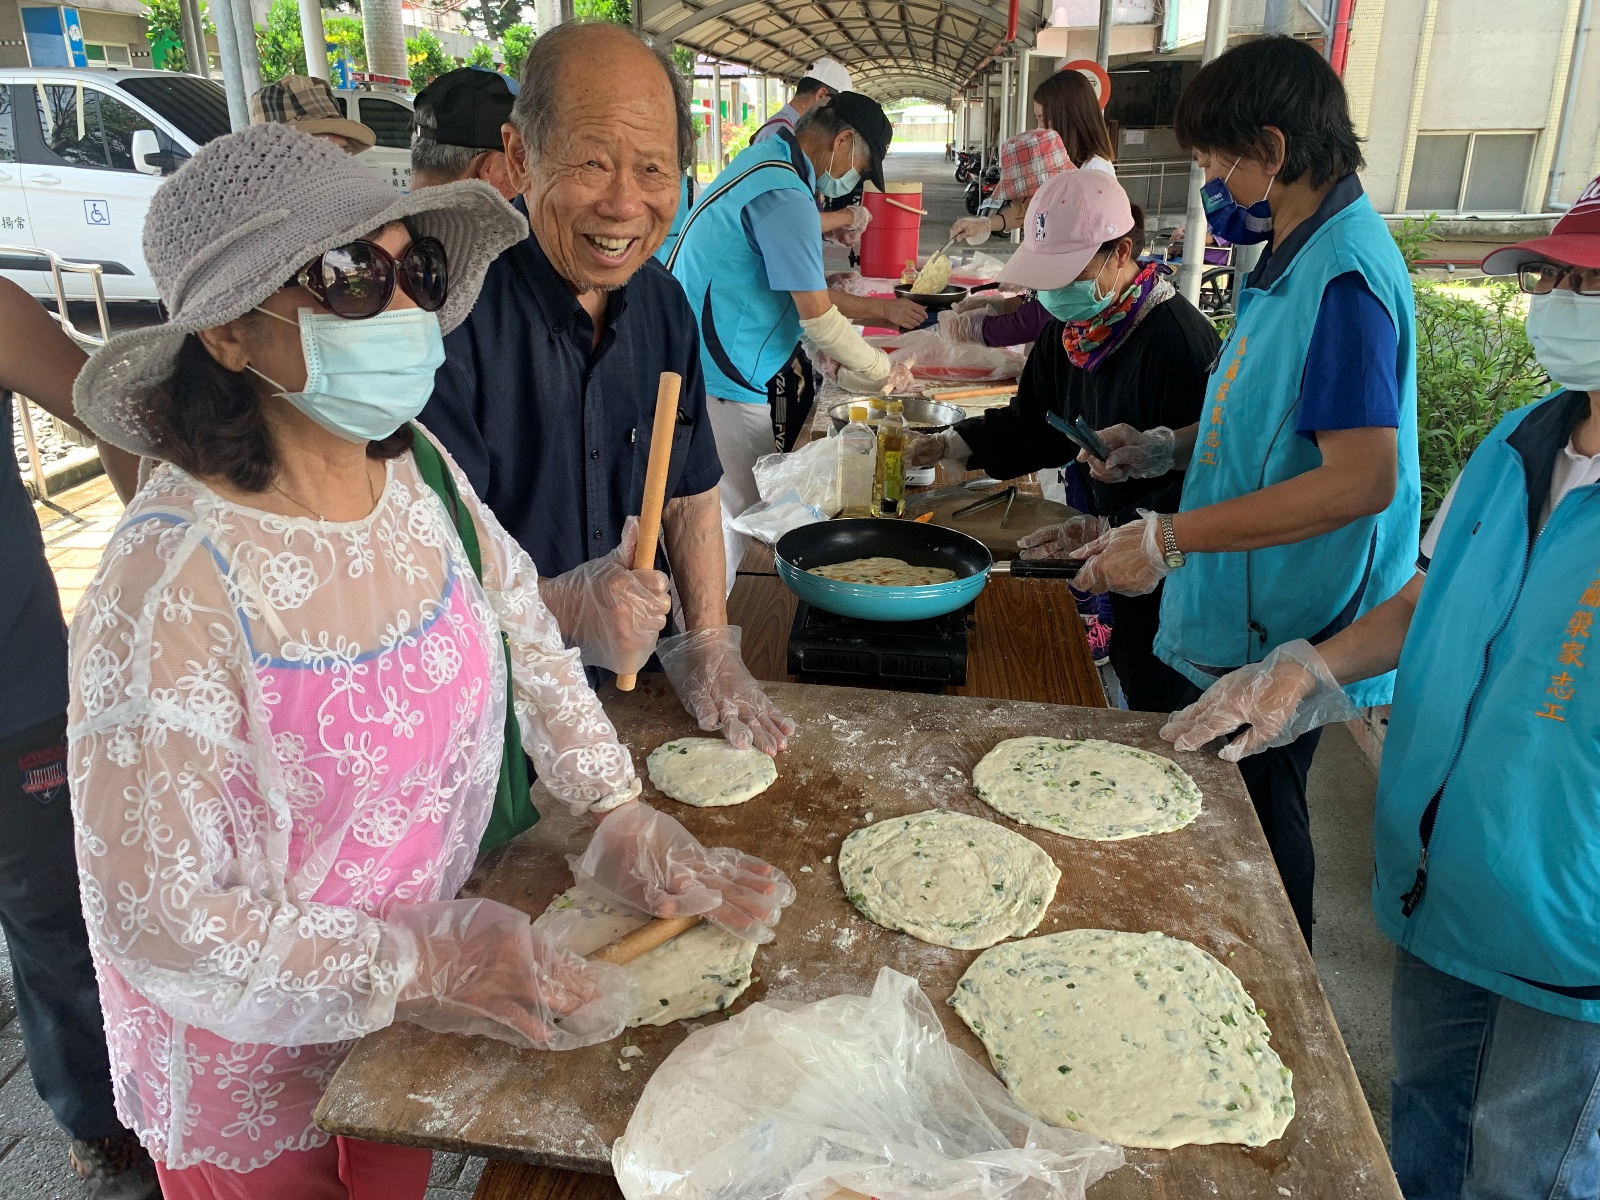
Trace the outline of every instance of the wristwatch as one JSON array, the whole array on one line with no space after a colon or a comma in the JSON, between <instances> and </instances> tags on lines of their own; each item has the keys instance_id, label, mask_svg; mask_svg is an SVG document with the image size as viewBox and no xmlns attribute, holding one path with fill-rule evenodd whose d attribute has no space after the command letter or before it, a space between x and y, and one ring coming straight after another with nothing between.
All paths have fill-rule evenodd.
<instances>
[{"instance_id":1,"label":"wristwatch","mask_svg":"<svg viewBox=\"0 0 1600 1200\"><path fill-rule=\"evenodd\" d=\"M1175 534L1172 514L1159 514L1158 519L1158 526L1165 563L1173 571L1185 566L1186 554L1179 548Z\"/></svg>"}]
</instances>

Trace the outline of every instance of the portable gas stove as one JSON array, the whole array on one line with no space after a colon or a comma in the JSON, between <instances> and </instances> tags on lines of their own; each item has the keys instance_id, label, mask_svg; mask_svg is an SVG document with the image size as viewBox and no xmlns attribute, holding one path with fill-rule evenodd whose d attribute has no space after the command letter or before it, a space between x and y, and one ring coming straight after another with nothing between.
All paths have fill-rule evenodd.
<instances>
[{"instance_id":1,"label":"portable gas stove","mask_svg":"<svg viewBox=\"0 0 1600 1200\"><path fill-rule=\"evenodd\" d=\"M933 618L914 621L882 622L835 615L801 601L797 607L788 643L787 671L806 682L911 686L934 690L966 682L967 621L971 606Z\"/></svg>"}]
</instances>

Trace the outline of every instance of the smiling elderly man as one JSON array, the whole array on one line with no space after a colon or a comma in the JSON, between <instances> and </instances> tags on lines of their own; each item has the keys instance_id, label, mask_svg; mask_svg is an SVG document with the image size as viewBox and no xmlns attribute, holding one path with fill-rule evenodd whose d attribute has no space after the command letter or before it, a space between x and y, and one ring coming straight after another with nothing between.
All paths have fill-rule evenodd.
<instances>
[{"instance_id":1,"label":"smiling elderly man","mask_svg":"<svg viewBox=\"0 0 1600 1200\"><path fill-rule=\"evenodd\" d=\"M705 730L720 729L731 744L777 753L795 726L758 687L739 656L740 629L727 624L724 556L717 488L722 471L707 414L697 326L682 288L653 256L671 225L694 137L684 82L667 58L625 28L607 24L567 24L539 37L527 57L503 139L518 209L529 217L530 235L492 263L474 311L445 341L447 357L421 421L446 444L477 492L533 559L541 574L541 594L586 664L624 673L638 670L655 650L680 699ZM659 375L669 370L683 376L663 517L664 571L630 569L636 527L627 517L640 511ZM669 573L685 631L656 642L670 613Z\"/></svg>"}]
</instances>

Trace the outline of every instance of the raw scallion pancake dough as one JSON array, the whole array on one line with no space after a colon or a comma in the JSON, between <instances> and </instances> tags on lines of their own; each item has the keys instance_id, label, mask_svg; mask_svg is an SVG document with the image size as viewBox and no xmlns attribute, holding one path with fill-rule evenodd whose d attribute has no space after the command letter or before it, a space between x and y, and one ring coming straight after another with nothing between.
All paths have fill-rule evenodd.
<instances>
[{"instance_id":1,"label":"raw scallion pancake dough","mask_svg":"<svg viewBox=\"0 0 1600 1200\"><path fill-rule=\"evenodd\" d=\"M1022 737L1000 741L973 769L973 783L979 796L1001 813L1021 823L1082 839L1115 840L1173 831L1193 821L1203 807L1200 789L1179 766L1160 756L1120 744L1098 740L1072 740L1044 737Z\"/></svg>"},{"instance_id":2,"label":"raw scallion pancake dough","mask_svg":"<svg viewBox=\"0 0 1600 1200\"><path fill-rule=\"evenodd\" d=\"M957 576L951 568L914 566L896 558L877 556L810 568L809 573L835 581L882 586L920 586L953 581Z\"/></svg>"},{"instance_id":3,"label":"raw scallion pancake dough","mask_svg":"<svg viewBox=\"0 0 1600 1200\"><path fill-rule=\"evenodd\" d=\"M1270 1030L1238 979L1218 960L1192 944L1160 934L1081 929L1001 945L981 953L959 982L949 1002L988 1049L992 1062L1021 1106L1035 1115L1131 1147L1170 1148L1187 1144L1232 1143L1263 1145L1281 1136L1295 1112L1290 1074L1268 1042Z\"/></svg>"},{"instance_id":4,"label":"raw scallion pancake dough","mask_svg":"<svg viewBox=\"0 0 1600 1200\"><path fill-rule=\"evenodd\" d=\"M622 967L638 984L637 1008L628 1015L627 1026L663 1025L726 1008L749 986L756 945L703 922ZM534 922L534 927L558 932L563 946L585 956L649 922L649 916L618 909L576 885L555 899Z\"/></svg>"},{"instance_id":5,"label":"raw scallion pancake dough","mask_svg":"<svg viewBox=\"0 0 1600 1200\"><path fill-rule=\"evenodd\" d=\"M776 766L770 756L756 749L737 750L720 738L680 738L657 747L647 758L647 769L651 783L670 798L698 807L728 806L745 802L766 790L777 778Z\"/></svg>"},{"instance_id":6,"label":"raw scallion pancake dough","mask_svg":"<svg viewBox=\"0 0 1600 1200\"><path fill-rule=\"evenodd\" d=\"M1051 901L1061 874L1047 854L1030 840L989 821L948 810L931 810L910 816L886 820L853 832L844 840L837 864L846 896L869 920L933 944L958 949L980 949L1036 929Z\"/></svg>"}]
</instances>

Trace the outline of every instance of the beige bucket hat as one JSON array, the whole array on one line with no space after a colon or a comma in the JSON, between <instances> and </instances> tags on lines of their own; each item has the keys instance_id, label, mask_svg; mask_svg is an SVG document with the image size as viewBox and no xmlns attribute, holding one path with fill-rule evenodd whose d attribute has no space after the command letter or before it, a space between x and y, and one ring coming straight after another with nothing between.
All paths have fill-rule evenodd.
<instances>
[{"instance_id":1,"label":"beige bucket hat","mask_svg":"<svg viewBox=\"0 0 1600 1200\"><path fill-rule=\"evenodd\" d=\"M259 89L250 97L250 124L285 124L311 135L330 134L342 136L352 143L352 153L361 153L376 144L376 133L369 126L348 118L341 112L328 82L312 76L288 75Z\"/></svg>"},{"instance_id":2,"label":"beige bucket hat","mask_svg":"<svg viewBox=\"0 0 1600 1200\"><path fill-rule=\"evenodd\" d=\"M155 192L144 227L144 252L168 317L164 324L118 335L92 355L74 385L77 415L99 438L138 455L161 457L149 415L152 399L168 385L185 336L235 320L281 289L300 267L322 253L402 218L417 235L433 236L443 244L448 259L449 295L437 318L446 334L462 322L474 305L489 264L503 250L528 236L528 222L486 184L468 180L400 195L374 173L331 144L280 124L249 127L209 143Z\"/></svg>"}]
</instances>

